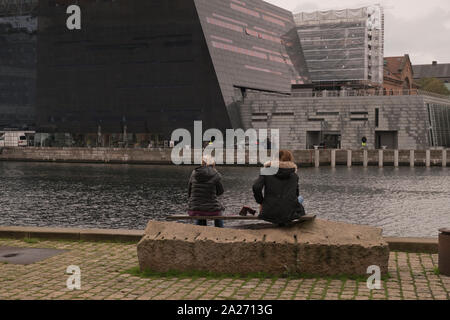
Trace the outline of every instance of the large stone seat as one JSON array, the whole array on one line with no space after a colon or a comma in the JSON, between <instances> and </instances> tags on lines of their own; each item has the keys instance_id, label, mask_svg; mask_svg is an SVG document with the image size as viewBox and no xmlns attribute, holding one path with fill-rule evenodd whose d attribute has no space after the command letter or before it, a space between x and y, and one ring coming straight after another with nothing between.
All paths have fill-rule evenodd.
<instances>
[{"instance_id":1,"label":"large stone seat","mask_svg":"<svg viewBox=\"0 0 450 320\"><path fill-rule=\"evenodd\" d=\"M234 273L245 274L261 272L277 275L286 274L302 274L326 276L341 275L367 275L367 267L374 265L379 266L384 275L388 272L389 249L388 244L382 237L382 230L377 228L321 220L317 220L284 228L268 226L252 229L223 229L170 222L150 221L137 248L139 261L141 270L151 270L156 272L179 271L207 271L221 273Z\"/></svg>"}]
</instances>

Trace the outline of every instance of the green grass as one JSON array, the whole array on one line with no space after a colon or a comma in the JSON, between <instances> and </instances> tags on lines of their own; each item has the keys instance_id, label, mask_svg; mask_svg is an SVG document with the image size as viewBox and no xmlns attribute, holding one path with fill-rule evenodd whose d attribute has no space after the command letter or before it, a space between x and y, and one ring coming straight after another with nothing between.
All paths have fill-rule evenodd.
<instances>
[{"instance_id":1,"label":"green grass","mask_svg":"<svg viewBox=\"0 0 450 320\"><path fill-rule=\"evenodd\" d=\"M130 241L110 240L93 241L89 241L78 239L62 239L32 238L15 239L5 238L4 239L0 238L0 241L8 241L19 240L25 242L25 243L34 244L45 241L60 243L64 243L73 244L73 243L86 244L90 243L97 244L107 244L128 245L137 245L137 242Z\"/></svg>"},{"instance_id":2,"label":"green grass","mask_svg":"<svg viewBox=\"0 0 450 320\"><path fill-rule=\"evenodd\" d=\"M40 240L39 239L31 238L25 238L21 240L24 242L30 244L35 244L40 242Z\"/></svg>"},{"instance_id":3,"label":"green grass","mask_svg":"<svg viewBox=\"0 0 450 320\"><path fill-rule=\"evenodd\" d=\"M433 273L438 276L440 275L440 272L439 267L434 267Z\"/></svg>"},{"instance_id":4,"label":"green grass","mask_svg":"<svg viewBox=\"0 0 450 320\"><path fill-rule=\"evenodd\" d=\"M287 275L276 275L262 272L246 274L228 273L219 273L204 271L191 271L183 272L177 271L159 272L148 270L141 271L139 267L134 267L119 273L124 274L130 274L130 275L142 278L196 278L219 279L231 278L232 279L271 279L275 280L280 279L286 279L290 280L301 279L325 279L329 281L335 280L339 280L343 281L352 280L364 282L368 279L363 276L348 275L328 276L324 276L308 274L296 274L290 273ZM386 275L381 280L386 280L390 278L390 275Z\"/></svg>"}]
</instances>

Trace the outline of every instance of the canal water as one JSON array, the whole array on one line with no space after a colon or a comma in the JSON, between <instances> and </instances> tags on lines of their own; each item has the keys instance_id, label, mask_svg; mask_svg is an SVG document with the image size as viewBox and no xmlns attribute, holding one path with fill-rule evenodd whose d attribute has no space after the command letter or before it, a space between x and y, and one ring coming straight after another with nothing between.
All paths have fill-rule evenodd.
<instances>
[{"instance_id":1,"label":"canal water","mask_svg":"<svg viewBox=\"0 0 450 320\"><path fill-rule=\"evenodd\" d=\"M166 215L186 213L187 186L192 167L79 164L0 162L0 225L15 226L31 226L144 229L150 219L165 220ZM308 214L316 214L322 219L383 227L385 236L417 237L437 236L440 227L450 227L450 168L367 168L357 167L351 168L339 167L335 169L327 168L299 169L301 195L305 198L305 207ZM220 167L226 191L222 199L226 207L226 214L237 214L243 205L257 206L253 199L251 187L259 172L258 168Z\"/></svg>"}]
</instances>

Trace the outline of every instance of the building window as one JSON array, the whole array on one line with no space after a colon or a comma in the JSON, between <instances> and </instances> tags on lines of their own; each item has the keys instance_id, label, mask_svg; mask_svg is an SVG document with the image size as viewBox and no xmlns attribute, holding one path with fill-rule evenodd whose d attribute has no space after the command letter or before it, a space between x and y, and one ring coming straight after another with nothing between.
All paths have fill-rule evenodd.
<instances>
[{"instance_id":1,"label":"building window","mask_svg":"<svg viewBox=\"0 0 450 320\"><path fill-rule=\"evenodd\" d=\"M379 126L379 108L376 108L375 111L375 125L377 129Z\"/></svg>"}]
</instances>

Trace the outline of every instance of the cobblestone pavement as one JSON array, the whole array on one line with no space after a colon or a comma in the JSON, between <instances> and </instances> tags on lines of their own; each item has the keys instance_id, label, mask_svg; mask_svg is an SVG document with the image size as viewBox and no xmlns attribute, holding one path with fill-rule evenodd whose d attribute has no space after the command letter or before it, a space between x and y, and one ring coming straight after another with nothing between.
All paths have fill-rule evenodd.
<instances>
[{"instance_id":1,"label":"cobblestone pavement","mask_svg":"<svg viewBox=\"0 0 450 320\"><path fill-rule=\"evenodd\" d=\"M25 266L0 263L0 299L162 299L249 299L253 300L266 299L296 299L300 300L311 299L354 299L358 300L377 299L407 300L424 299L450 299L450 277L436 275L437 255L423 254L391 253L389 269L390 279L383 282L383 289L370 291L364 281L340 279L312 278L298 279L244 278L206 278L164 277L140 278L124 272L138 265L136 248L136 244L97 243L79 242L0 240L0 246L51 248L70 250L65 253L31 265ZM81 290L69 291L65 285L69 275L65 272L69 265L78 265L81 269Z\"/></svg>"}]
</instances>

